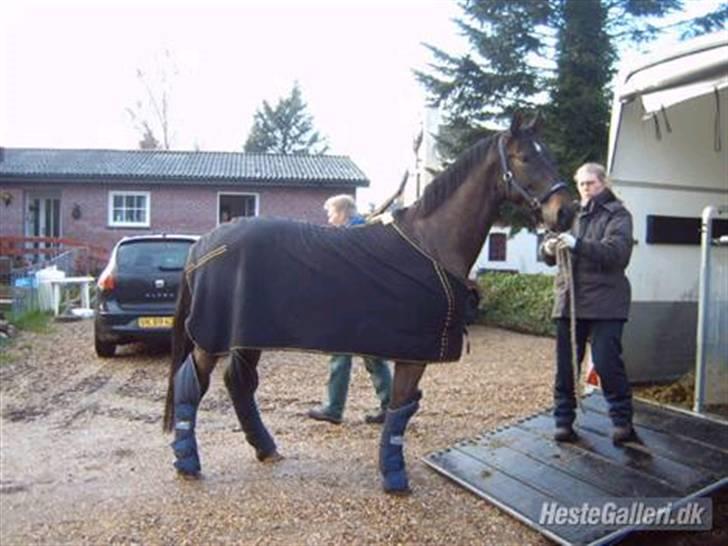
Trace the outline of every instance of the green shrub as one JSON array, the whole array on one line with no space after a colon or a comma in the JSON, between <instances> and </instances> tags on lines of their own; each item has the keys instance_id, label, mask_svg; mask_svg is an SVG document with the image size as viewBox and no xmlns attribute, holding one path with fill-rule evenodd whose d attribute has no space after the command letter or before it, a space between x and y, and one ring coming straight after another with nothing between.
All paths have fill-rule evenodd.
<instances>
[{"instance_id":1,"label":"green shrub","mask_svg":"<svg viewBox=\"0 0 728 546\"><path fill-rule=\"evenodd\" d=\"M478 281L482 296L480 304L480 322L486 324L538 335L555 336L555 330L551 315L553 304L553 277L541 274L517 274L489 272L479 276Z\"/></svg>"}]
</instances>

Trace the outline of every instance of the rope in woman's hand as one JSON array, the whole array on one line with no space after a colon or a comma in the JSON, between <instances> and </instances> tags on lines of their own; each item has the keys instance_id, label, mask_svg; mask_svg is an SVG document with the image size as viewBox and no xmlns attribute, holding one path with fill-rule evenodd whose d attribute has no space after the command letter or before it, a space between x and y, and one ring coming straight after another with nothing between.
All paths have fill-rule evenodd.
<instances>
[{"instance_id":1,"label":"rope in woman's hand","mask_svg":"<svg viewBox=\"0 0 728 546\"><path fill-rule=\"evenodd\" d=\"M557 245L556 250L556 256L558 267L568 281L570 318L570 338L572 357L572 371L575 395L577 406L583 413L585 409L582 403L583 391L583 387L581 379L581 363L578 359L578 355L576 337L576 325L575 294L572 262L570 249L564 245Z\"/></svg>"}]
</instances>

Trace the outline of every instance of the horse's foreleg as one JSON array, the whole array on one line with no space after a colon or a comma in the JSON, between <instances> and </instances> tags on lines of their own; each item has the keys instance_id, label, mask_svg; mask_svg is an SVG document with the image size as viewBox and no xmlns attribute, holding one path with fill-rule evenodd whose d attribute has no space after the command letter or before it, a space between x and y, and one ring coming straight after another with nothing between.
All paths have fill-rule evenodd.
<instances>
[{"instance_id":1,"label":"horse's foreleg","mask_svg":"<svg viewBox=\"0 0 728 546\"><path fill-rule=\"evenodd\" d=\"M184 476L197 477L200 472L201 468L195 433L197 411L201 400L209 386L210 377L218 358L195 347L192 353L188 354L185 360L176 373L174 379L174 426L175 438L172 445L176 459L174 465L178 472Z\"/></svg>"},{"instance_id":2,"label":"horse's foreleg","mask_svg":"<svg viewBox=\"0 0 728 546\"><path fill-rule=\"evenodd\" d=\"M395 494L409 494L409 488L403 453L405 430L410 419L418 410L421 393L418 389L418 385L426 365L406 362L396 362L391 405L387 411L380 441L379 466L382 477L382 481L385 492Z\"/></svg>"},{"instance_id":3,"label":"horse's foreleg","mask_svg":"<svg viewBox=\"0 0 728 546\"><path fill-rule=\"evenodd\" d=\"M277 451L275 442L262 421L254 396L259 383L257 369L257 364L260 357L260 351L254 350L242 350L232 352L230 363L225 371L224 378L226 386L242 429L248 442L255 450L258 460L269 462L275 461L281 458Z\"/></svg>"}]
</instances>

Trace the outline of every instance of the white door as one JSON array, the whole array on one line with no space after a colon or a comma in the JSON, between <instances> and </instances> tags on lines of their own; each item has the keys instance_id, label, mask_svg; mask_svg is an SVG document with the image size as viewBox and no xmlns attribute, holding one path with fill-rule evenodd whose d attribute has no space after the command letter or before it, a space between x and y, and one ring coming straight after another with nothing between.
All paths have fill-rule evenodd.
<instances>
[{"instance_id":1,"label":"white door","mask_svg":"<svg viewBox=\"0 0 728 546\"><path fill-rule=\"evenodd\" d=\"M26 202L26 221L25 232L26 236L39 237L48 237L59 238L61 234L60 211L60 194L28 192ZM50 242L35 242L26 244L30 249L49 248L54 244ZM32 261L37 261L45 256L41 253L34 255L32 252L27 255Z\"/></svg>"}]
</instances>

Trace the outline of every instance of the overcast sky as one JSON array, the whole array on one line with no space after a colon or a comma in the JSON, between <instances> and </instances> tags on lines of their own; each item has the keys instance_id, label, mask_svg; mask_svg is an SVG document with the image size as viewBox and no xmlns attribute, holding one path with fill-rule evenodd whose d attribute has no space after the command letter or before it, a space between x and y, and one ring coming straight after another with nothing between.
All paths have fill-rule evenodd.
<instances>
[{"instance_id":1,"label":"overcast sky","mask_svg":"<svg viewBox=\"0 0 728 546\"><path fill-rule=\"evenodd\" d=\"M240 151L251 126L255 110L264 99L273 102L289 92L297 79L318 130L328 138L331 153L350 156L372 180L372 189L360 193L360 204L382 200L395 188L413 157L412 142L423 114L424 94L410 70L423 67L430 57L421 42L426 41L453 49L459 42L450 19L459 13L453 0L358 0L194 2L148 0L51 2L4 0L0 24L0 142L3 146L136 149L139 138L125 110L144 94L135 72L140 67L153 77L166 49L170 51L177 68L171 99L173 148Z\"/></svg>"},{"instance_id":2,"label":"overcast sky","mask_svg":"<svg viewBox=\"0 0 728 546\"><path fill-rule=\"evenodd\" d=\"M125 110L145 94L135 74L140 67L153 79L168 50L176 67L170 106L174 149L240 151L252 124L253 114L264 99L272 102L289 93L295 80L299 82L317 129L329 139L330 153L350 156L372 181L371 189L359 192L360 205L382 201L396 188L403 172L413 161L412 142L423 117L425 94L412 75L412 68L424 68L431 57L422 42L433 43L452 53L465 48L451 19L461 13L454 0L133 0L73 1L3 0L0 12L0 146L135 149L140 139ZM703 11L719 0L685 0L689 10Z\"/></svg>"}]
</instances>

